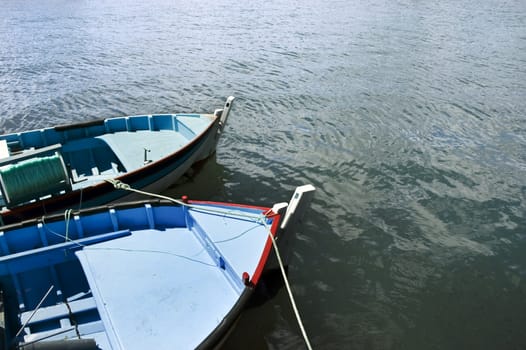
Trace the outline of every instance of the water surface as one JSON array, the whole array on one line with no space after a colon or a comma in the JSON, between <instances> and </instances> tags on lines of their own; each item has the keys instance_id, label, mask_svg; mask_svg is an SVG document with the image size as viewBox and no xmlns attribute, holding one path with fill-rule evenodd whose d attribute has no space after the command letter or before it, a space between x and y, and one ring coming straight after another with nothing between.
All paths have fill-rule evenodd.
<instances>
[{"instance_id":1,"label":"water surface","mask_svg":"<svg viewBox=\"0 0 526 350\"><path fill-rule=\"evenodd\" d=\"M295 186L310 182L318 188L311 211L302 226L289 276L311 342L317 349L517 349L526 347L526 203L526 6L524 1L418 1L352 0L260 1L256 2L160 0L139 3L132 1L3 0L0 21L0 129L9 132L107 116L163 112L205 112L221 106L228 94L238 97L216 155L181 186L169 190L170 195L184 193L196 198L270 205L288 199ZM282 289L274 299L245 313L225 348L298 349L304 346L286 295Z\"/></svg>"}]
</instances>

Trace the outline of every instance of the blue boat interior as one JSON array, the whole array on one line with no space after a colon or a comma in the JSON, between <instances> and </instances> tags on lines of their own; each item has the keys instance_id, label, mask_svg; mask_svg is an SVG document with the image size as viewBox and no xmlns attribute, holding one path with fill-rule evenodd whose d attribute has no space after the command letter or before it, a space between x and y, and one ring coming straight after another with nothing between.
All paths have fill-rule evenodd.
<instances>
[{"instance_id":1,"label":"blue boat interior","mask_svg":"<svg viewBox=\"0 0 526 350\"><path fill-rule=\"evenodd\" d=\"M213 121L212 116L199 114L168 114L164 115L149 115L114 118L65 127L48 128L0 136L0 205L10 207L73 190L84 188L109 178L113 178L138 169L150 163L161 159L179 150L204 131Z\"/></svg>"},{"instance_id":2,"label":"blue boat interior","mask_svg":"<svg viewBox=\"0 0 526 350\"><path fill-rule=\"evenodd\" d=\"M223 207L211 204L198 206L192 208L154 203L119 209L110 209L81 216L76 215L57 221L41 221L36 225L14 227L0 232L0 279L4 308L6 338L25 343L75 339L94 339L101 349L155 348L160 349L173 347L192 348L197 346L212 332L235 305L245 287L242 278L244 271L252 277L260 263L269 235L267 227L254 218L261 215L261 209ZM272 224L272 218L265 218L267 226ZM209 213L210 209L222 212ZM250 214L252 218L240 216Z\"/></svg>"}]
</instances>

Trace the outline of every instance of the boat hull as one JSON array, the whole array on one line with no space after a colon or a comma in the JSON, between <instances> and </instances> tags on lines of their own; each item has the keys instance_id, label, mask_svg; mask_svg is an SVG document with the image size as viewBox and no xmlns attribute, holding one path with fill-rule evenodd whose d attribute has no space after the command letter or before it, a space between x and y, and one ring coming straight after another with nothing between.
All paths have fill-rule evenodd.
<instances>
[{"instance_id":1,"label":"boat hull","mask_svg":"<svg viewBox=\"0 0 526 350\"><path fill-rule=\"evenodd\" d=\"M212 115L205 116L211 120L206 128L189 142L179 149L175 149L169 154L149 163L146 162L147 154L145 148L145 164L129 171L120 173L111 178L121 181L136 189L157 193L162 192L173 184L190 169L192 165L209 157L214 153L221 133L225 125L233 98L229 98L223 110L218 110ZM2 210L1 215L2 224L9 224L59 211L70 209L77 210L83 208L95 206L127 200L142 199L139 195L116 189L108 182L103 180L99 180L86 185L80 182L71 190L67 190L58 195L48 196ZM91 127L96 128L107 121L98 121L87 123L77 124L65 127L55 127L56 132L69 132L73 134L82 134L82 129Z\"/></svg>"},{"instance_id":2,"label":"boat hull","mask_svg":"<svg viewBox=\"0 0 526 350\"><path fill-rule=\"evenodd\" d=\"M6 318L5 334L8 344L51 346L59 345L70 346L84 345L106 349L154 348L159 349L186 348L213 349L224 341L262 282L273 251L273 243L286 236L306 206L296 206L291 215L287 208L294 208L294 200L269 207L201 201L174 202L163 200L151 200L88 208L65 216L58 214L5 226L0 237L0 278ZM296 196L303 202L311 199L309 191Z\"/></svg>"}]
</instances>

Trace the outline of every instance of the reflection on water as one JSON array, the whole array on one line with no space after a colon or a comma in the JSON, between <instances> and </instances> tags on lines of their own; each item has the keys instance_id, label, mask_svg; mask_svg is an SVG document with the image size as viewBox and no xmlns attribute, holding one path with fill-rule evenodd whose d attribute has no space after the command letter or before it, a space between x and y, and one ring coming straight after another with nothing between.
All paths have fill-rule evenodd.
<instances>
[{"instance_id":1,"label":"reflection on water","mask_svg":"<svg viewBox=\"0 0 526 350\"><path fill-rule=\"evenodd\" d=\"M191 169L181 178L162 194L174 198L180 198L187 195L189 199L202 200L221 201L224 196L224 167L217 162L215 152L212 156L198 163L193 165Z\"/></svg>"}]
</instances>

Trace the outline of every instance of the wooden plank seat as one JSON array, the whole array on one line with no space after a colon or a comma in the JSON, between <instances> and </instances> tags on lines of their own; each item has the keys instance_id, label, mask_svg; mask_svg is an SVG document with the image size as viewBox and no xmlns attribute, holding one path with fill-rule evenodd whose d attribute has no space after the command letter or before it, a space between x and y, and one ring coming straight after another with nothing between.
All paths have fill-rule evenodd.
<instances>
[{"instance_id":1,"label":"wooden plank seat","mask_svg":"<svg viewBox=\"0 0 526 350\"><path fill-rule=\"evenodd\" d=\"M58 151L62 148L62 144L54 144L49 146L27 150L26 151L11 155L9 157L0 159L0 167L16 163L20 161L35 157L39 157L52 155Z\"/></svg>"},{"instance_id":2,"label":"wooden plank seat","mask_svg":"<svg viewBox=\"0 0 526 350\"><path fill-rule=\"evenodd\" d=\"M70 252L81 249L85 246L131 235L131 231L127 229L98 235L47 246L8 255L0 257L0 276L19 273L32 270L36 268L59 264L76 258L74 254L67 254Z\"/></svg>"},{"instance_id":3,"label":"wooden plank seat","mask_svg":"<svg viewBox=\"0 0 526 350\"><path fill-rule=\"evenodd\" d=\"M70 313L73 314L77 314L90 311L96 309L96 302L92 297L85 298L76 300L58 304L44 307L41 307L33 316L33 310L22 313L20 318L21 324L25 324L29 325L50 320L57 319L69 318Z\"/></svg>"},{"instance_id":4,"label":"wooden plank seat","mask_svg":"<svg viewBox=\"0 0 526 350\"><path fill-rule=\"evenodd\" d=\"M76 326L72 325L66 320L64 319L61 323L59 328L47 331L36 332L32 333L29 327L25 327L26 335L24 335L24 341L27 343L36 343L42 340L47 342L55 340L73 340L78 339L78 336L94 339L101 349L109 349L109 343L105 334L105 328L103 322L100 320L81 324ZM70 349L73 349L75 344L71 343ZM28 348L24 346L21 348Z\"/></svg>"},{"instance_id":5,"label":"wooden plank seat","mask_svg":"<svg viewBox=\"0 0 526 350\"><path fill-rule=\"evenodd\" d=\"M7 142L7 141L2 139L1 141L0 139L0 159L4 159L9 157L10 155L9 148Z\"/></svg>"}]
</instances>

